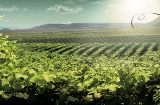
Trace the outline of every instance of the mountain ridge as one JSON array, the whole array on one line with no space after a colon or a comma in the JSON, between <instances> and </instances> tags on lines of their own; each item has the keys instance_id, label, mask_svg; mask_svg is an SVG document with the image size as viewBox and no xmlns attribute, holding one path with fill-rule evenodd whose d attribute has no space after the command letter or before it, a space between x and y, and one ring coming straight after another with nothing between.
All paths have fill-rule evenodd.
<instances>
[{"instance_id":1,"label":"mountain ridge","mask_svg":"<svg viewBox=\"0 0 160 105\"><path fill-rule=\"evenodd\" d=\"M128 28L132 28L131 23L75 23L61 24L47 23L49 24L45 24L37 26L31 27L33 28L20 29L16 28L18 29L6 30L7 31L15 31L30 32L43 31L41 32L46 31L56 31L67 30L65 31L70 30L87 30L102 29L117 29ZM133 23L134 27L151 27L149 26L156 27L160 27L160 17L156 19L151 22L146 24L142 23ZM2 29L1 31L6 31Z\"/></svg>"},{"instance_id":2,"label":"mountain ridge","mask_svg":"<svg viewBox=\"0 0 160 105\"><path fill-rule=\"evenodd\" d=\"M91 29L106 28L104 29L109 28L124 28L131 27L131 24L129 23L72 23L68 24L46 24L38 26L36 26L32 28L29 29ZM141 26L141 24L136 24L139 26Z\"/></svg>"}]
</instances>

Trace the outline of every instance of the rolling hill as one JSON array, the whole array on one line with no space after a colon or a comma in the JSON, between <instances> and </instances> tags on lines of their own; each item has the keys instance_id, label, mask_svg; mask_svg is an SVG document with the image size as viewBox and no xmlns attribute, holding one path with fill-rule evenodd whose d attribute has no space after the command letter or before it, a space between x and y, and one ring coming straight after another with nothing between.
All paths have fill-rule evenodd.
<instances>
[{"instance_id":1,"label":"rolling hill","mask_svg":"<svg viewBox=\"0 0 160 105\"><path fill-rule=\"evenodd\" d=\"M57 29L105 29L109 28L107 29L112 28L124 28L131 27L130 23L72 23L70 24L46 24L39 26L37 26L30 29L35 30L47 30L54 29L52 30Z\"/></svg>"}]
</instances>

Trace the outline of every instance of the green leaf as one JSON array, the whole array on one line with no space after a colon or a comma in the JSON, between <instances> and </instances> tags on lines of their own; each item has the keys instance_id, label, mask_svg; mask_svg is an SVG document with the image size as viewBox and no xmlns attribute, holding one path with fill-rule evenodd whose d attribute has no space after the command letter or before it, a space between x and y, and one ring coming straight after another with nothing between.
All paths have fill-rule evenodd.
<instances>
[{"instance_id":1,"label":"green leaf","mask_svg":"<svg viewBox=\"0 0 160 105\"><path fill-rule=\"evenodd\" d=\"M39 85L44 86L47 82L45 79L41 78L42 79L38 79L38 81Z\"/></svg>"},{"instance_id":2,"label":"green leaf","mask_svg":"<svg viewBox=\"0 0 160 105\"><path fill-rule=\"evenodd\" d=\"M29 79L29 80L31 83L35 83L37 80L37 76L34 76Z\"/></svg>"},{"instance_id":3,"label":"green leaf","mask_svg":"<svg viewBox=\"0 0 160 105\"><path fill-rule=\"evenodd\" d=\"M11 89L10 85L8 84L7 83L4 87L4 91L9 92Z\"/></svg>"},{"instance_id":4,"label":"green leaf","mask_svg":"<svg viewBox=\"0 0 160 105\"><path fill-rule=\"evenodd\" d=\"M95 98L100 98L102 95L99 93L95 92L94 95Z\"/></svg>"},{"instance_id":5,"label":"green leaf","mask_svg":"<svg viewBox=\"0 0 160 105\"><path fill-rule=\"evenodd\" d=\"M0 90L0 95L4 94L4 93L3 89L1 92Z\"/></svg>"},{"instance_id":6,"label":"green leaf","mask_svg":"<svg viewBox=\"0 0 160 105\"><path fill-rule=\"evenodd\" d=\"M124 75L125 75L123 70L119 70L118 72L120 76L120 77L124 77Z\"/></svg>"},{"instance_id":7,"label":"green leaf","mask_svg":"<svg viewBox=\"0 0 160 105\"><path fill-rule=\"evenodd\" d=\"M113 92L116 91L116 90L118 86L119 85L113 84L114 85L110 84L112 85L105 85L104 89L106 89L107 91L107 89Z\"/></svg>"},{"instance_id":8,"label":"green leaf","mask_svg":"<svg viewBox=\"0 0 160 105\"><path fill-rule=\"evenodd\" d=\"M90 86L91 82L90 81L86 81L82 84L85 86Z\"/></svg>"},{"instance_id":9,"label":"green leaf","mask_svg":"<svg viewBox=\"0 0 160 105\"><path fill-rule=\"evenodd\" d=\"M86 86L90 86L92 84L93 80L92 78L90 79L89 80L84 82L83 85Z\"/></svg>"},{"instance_id":10,"label":"green leaf","mask_svg":"<svg viewBox=\"0 0 160 105\"><path fill-rule=\"evenodd\" d=\"M43 92L39 89L41 88L36 88L35 91L35 95L38 95L42 93Z\"/></svg>"},{"instance_id":11,"label":"green leaf","mask_svg":"<svg viewBox=\"0 0 160 105\"><path fill-rule=\"evenodd\" d=\"M18 83L16 83L14 87L16 89L14 90L18 90L22 89L22 85Z\"/></svg>"},{"instance_id":12,"label":"green leaf","mask_svg":"<svg viewBox=\"0 0 160 105\"><path fill-rule=\"evenodd\" d=\"M15 73L15 78L18 79L22 77L23 75L24 74Z\"/></svg>"},{"instance_id":13,"label":"green leaf","mask_svg":"<svg viewBox=\"0 0 160 105\"><path fill-rule=\"evenodd\" d=\"M16 93L16 97L26 99L30 96L29 95L25 93Z\"/></svg>"},{"instance_id":14,"label":"green leaf","mask_svg":"<svg viewBox=\"0 0 160 105\"><path fill-rule=\"evenodd\" d=\"M48 83L50 81L49 76L49 74L45 72L44 72L42 76Z\"/></svg>"},{"instance_id":15,"label":"green leaf","mask_svg":"<svg viewBox=\"0 0 160 105\"><path fill-rule=\"evenodd\" d=\"M30 69L28 70L30 74L36 74L36 71L32 69Z\"/></svg>"},{"instance_id":16,"label":"green leaf","mask_svg":"<svg viewBox=\"0 0 160 105\"><path fill-rule=\"evenodd\" d=\"M66 99L69 101L73 102L78 101L78 98L77 98L70 96Z\"/></svg>"},{"instance_id":17,"label":"green leaf","mask_svg":"<svg viewBox=\"0 0 160 105\"><path fill-rule=\"evenodd\" d=\"M52 84L48 84L47 87L50 89L54 89L56 87Z\"/></svg>"},{"instance_id":18,"label":"green leaf","mask_svg":"<svg viewBox=\"0 0 160 105\"><path fill-rule=\"evenodd\" d=\"M53 79L55 80L53 81L57 82L61 82L61 78L59 77L57 77Z\"/></svg>"},{"instance_id":19,"label":"green leaf","mask_svg":"<svg viewBox=\"0 0 160 105\"><path fill-rule=\"evenodd\" d=\"M9 94L3 94L2 97L6 99L8 99L13 95Z\"/></svg>"},{"instance_id":20,"label":"green leaf","mask_svg":"<svg viewBox=\"0 0 160 105\"><path fill-rule=\"evenodd\" d=\"M9 63L8 66L12 68L13 68L13 64L11 63Z\"/></svg>"},{"instance_id":21,"label":"green leaf","mask_svg":"<svg viewBox=\"0 0 160 105\"><path fill-rule=\"evenodd\" d=\"M103 90L103 88L102 87L98 87L96 88L97 92L101 93Z\"/></svg>"}]
</instances>

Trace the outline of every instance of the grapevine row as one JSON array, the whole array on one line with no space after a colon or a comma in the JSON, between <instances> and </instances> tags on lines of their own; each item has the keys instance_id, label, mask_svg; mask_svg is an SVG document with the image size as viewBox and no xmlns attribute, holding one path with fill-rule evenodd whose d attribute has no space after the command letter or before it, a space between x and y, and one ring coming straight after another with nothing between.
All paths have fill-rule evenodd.
<instances>
[{"instance_id":1,"label":"grapevine row","mask_svg":"<svg viewBox=\"0 0 160 105\"><path fill-rule=\"evenodd\" d=\"M148 52L157 51L159 50L159 47L157 43L104 43L102 44L98 43L92 44L94 43L86 44L81 44L75 43L69 44L71 43L65 44L58 43L56 44L47 44L39 43L41 44L36 43L38 44L21 44L24 46L21 48L25 48L26 50L37 51L41 52L46 51L51 53L56 52L60 54L69 55L89 56L105 56L112 57L129 56L135 55L137 56L141 56ZM20 48L20 45L19 46Z\"/></svg>"}]
</instances>

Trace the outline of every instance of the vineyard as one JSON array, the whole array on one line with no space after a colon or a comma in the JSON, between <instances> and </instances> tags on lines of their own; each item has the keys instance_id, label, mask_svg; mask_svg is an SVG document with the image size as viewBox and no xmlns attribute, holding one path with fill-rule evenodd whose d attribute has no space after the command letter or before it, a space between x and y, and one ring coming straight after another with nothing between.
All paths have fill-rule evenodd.
<instances>
[{"instance_id":1,"label":"vineyard","mask_svg":"<svg viewBox=\"0 0 160 105\"><path fill-rule=\"evenodd\" d=\"M45 37L41 35L30 36L20 35L10 35L8 39L4 37L0 39L0 70L1 68L0 77L0 104L12 103L15 102L18 104L34 104L32 103L44 104L48 103L54 105L160 105L160 42L160 35L155 34L151 35L102 35L97 33L89 36L84 33L73 33L69 36L70 32L65 36L63 32L56 32L61 36L54 36L46 35ZM83 34L82 36L78 36L79 34Z\"/></svg>"},{"instance_id":2,"label":"vineyard","mask_svg":"<svg viewBox=\"0 0 160 105\"><path fill-rule=\"evenodd\" d=\"M17 40L17 43L115 43L119 42L119 43L131 42L135 43L142 42L158 42L159 44L160 36L159 28L143 29L139 28L141 29L131 30L133 29L105 29L85 30L76 30L72 31L70 30L66 31L62 30L61 31L45 32L11 32L3 32L3 35L10 35L9 40Z\"/></svg>"},{"instance_id":3,"label":"vineyard","mask_svg":"<svg viewBox=\"0 0 160 105\"><path fill-rule=\"evenodd\" d=\"M56 38L27 38L18 40L18 43L99 43L114 42L159 42L160 38L160 36L158 35L154 35L148 36L142 35L140 36L106 36L108 37L104 36L100 36L88 37L68 37L64 38L66 37Z\"/></svg>"},{"instance_id":4,"label":"vineyard","mask_svg":"<svg viewBox=\"0 0 160 105\"><path fill-rule=\"evenodd\" d=\"M45 43L35 43L29 44L23 43L19 44L19 47L32 52L47 52L51 53L55 52L59 54L68 55L73 55L89 57L107 56L108 57L129 57L134 55L139 56L141 56L147 54L151 52L155 52L159 51L159 48L160 44L158 43L151 43L144 42L146 43L102 43L88 43L86 44L72 43L63 44L65 43L59 43L53 44L49 43L43 44Z\"/></svg>"}]
</instances>

